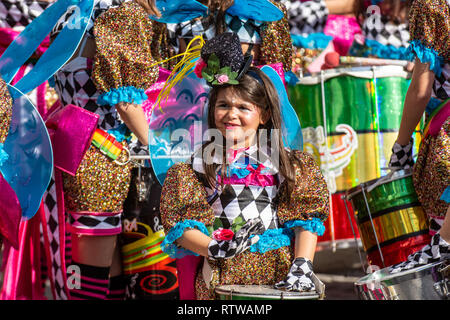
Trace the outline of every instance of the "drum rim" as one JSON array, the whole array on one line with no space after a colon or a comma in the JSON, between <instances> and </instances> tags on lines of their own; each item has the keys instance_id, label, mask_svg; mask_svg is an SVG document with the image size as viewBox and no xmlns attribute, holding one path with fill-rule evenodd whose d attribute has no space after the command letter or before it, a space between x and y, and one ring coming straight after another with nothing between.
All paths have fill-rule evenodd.
<instances>
[{"instance_id":1,"label":"drum rim","mask_svg":"<svg viewBox=\"0 0 450 320\"><path fill-rule=\"evenodd\" d=\"M235 291L226 289L223 287L236 286L242 286L240 287L249 286L253 285L220 285L215 288L216 294L230 296L234 293L236 293L236 296L243 297L254 298L258 297L263 298L269 298L280 300L299 300L302 298L307 299L315 298L319 299L319 294L316 292L308 292L288 291L278 290L284 294L279 295L271 294L260 295L248 293L239 293ZM254 285L256 286L265 287L276 290L270 286L266 285Z\"/></svg>"},{"instance_id":2,"label":"drum rim","mask_svg":"<svg viewBox=\"0 0 450 320\"><path fill-rule=\"evenodd\" d=\"M349 189L346 191L345 196L346 200L351 200L353 197L362 192L362 188L364 187L366 189L381 179L386 176L381 177L367 181L360 184L359 185ZM393 176L388 180L380 184L377 188L382 185L398 180L412 176L413 172L412 169L401 169L403 170L398 170L394 172Z\"/></svg>"},{"instance_id":3,"label":"drum rim","mask_svg":"<svg viewBox=\"0 0 450 320\"><path fill-rule=\"evenodd\" d=\"M386 274L385 277L376 279L368 279L363 282L361 280L373 274L366 275L357 281L353 284L358 287L366 285L372 283L377 282L382 283L388 286L395 285L405 281L423 277L431 273L434 268L446 262L444 261L439 261L422 266L403 271L396 273L390 274ZM389 267L382 269L375 272L388 272Z\"/></svg>"}]
</instances>

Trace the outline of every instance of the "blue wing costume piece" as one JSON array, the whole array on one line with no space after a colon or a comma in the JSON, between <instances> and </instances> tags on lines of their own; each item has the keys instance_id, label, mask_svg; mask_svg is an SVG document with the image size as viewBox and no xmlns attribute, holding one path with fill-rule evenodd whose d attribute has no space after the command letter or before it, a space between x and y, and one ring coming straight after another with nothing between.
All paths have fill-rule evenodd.
<instances>
[{"instance_id":1,"label":"blue wing costume piece","mask_svg":"<svg viewBox=\"0 0 450 320\"><path fill-rule=\"evenodd\" d=\"M300 122L296 113L290 102L284 85L281 78L278 74L272 67L268 66L263 66L261 69L271 80L275 87L278 93L280 102L282 120L283 122L282 135L283 133L283 139L285 146L291 149L303 150L303 139Z\"/></svg>"},{"instance_id":2,"label":"blue wing costume piece","mask_svg":"<svg viewBox=\"0 0 450 320\"><path fill-rule=\"evenodd\" d=\"M26 219L32 218L39 208L41 200L50 180L53 168L53 159L50 139L44 122L35 107L25 95L44 82L69 60L78 46L85 32L89 20L93 11L94 0L59 0L46 9L41 15L32 21L10 45L0 58L0 74L7 84L11 96L13 100L12 117L8 135L4 143L4 151L8 154L8 158L0 167L0 171L6 181L16 193L22 210L22 217ZM63 14L74 5L76 6L68 24L64 27L30 72L26 75L12 87L10 83L19 69L33 53Z\"/></svg>"},{"instance_id":3,"label":"blue wing costume piece","mask_svg":"<svg viewBox=\"0 0 450 320\"><path fill-rule=\"evenodd\" d=\"M150 15L150 18L153 20L164 23L178 23L186 21L191 20L198 17L203 16L207 13L208 7L194 0L157 0L155 4L161 14L160 18Z\"/></svg>"},{"instance_id":4,"label":"blue wing costume piece","mask_svg":"<svg viewBox=\"0 0 450 320\"><path fill-rule=\"evenodd\" d=\"M22 217L26 219L32 218L39 208L42 197L50 181L53 168L53 161L51 144L47 129L39 113L27 96L18 91L15 87L8 85L11 96L15 96L12 108L12 115L9 133L4 143L4 150L9 156L7 160L0 166L0 171L4 178L15 192L19 201L22 212Z\"/></svg>"},{"instance_id":5,"label":"blue wing costume piece","mask_svg":"<svg viewBox=\"0 0 450 320\"><path fill-rule=\"evenodd\" d=\"M261 21L268 22L277 21L283 18L284 15L283 12L268 0L234 0L234 4L225 11L230 15Z\"/></svg>"}]
</instances>

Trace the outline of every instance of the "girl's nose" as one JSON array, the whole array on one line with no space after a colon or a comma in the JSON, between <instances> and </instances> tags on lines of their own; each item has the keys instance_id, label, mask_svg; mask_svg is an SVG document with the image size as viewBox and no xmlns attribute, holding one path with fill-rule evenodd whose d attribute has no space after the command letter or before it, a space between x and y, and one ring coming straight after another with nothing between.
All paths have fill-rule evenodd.
<instances>
[{"instance_id":1,"label":"girl's nose","mask_svg":"<svg viewBox=\"0 0 450 320\"><path fill-rule=\"evenodd\" d=\"M227 116L229 119L233 119L237 118L238 111L236 107L230 107L227 111Z\"/></svg>"}]
</instances>

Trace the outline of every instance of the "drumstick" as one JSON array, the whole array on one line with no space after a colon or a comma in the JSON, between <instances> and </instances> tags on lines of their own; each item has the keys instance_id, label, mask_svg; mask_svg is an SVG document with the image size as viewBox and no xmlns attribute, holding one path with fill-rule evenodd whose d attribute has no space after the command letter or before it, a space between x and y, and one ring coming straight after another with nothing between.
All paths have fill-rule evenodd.
<instances>
[{"instance_id":1,"label":"drumstick","mask_svg":"<svg viewBox=\"0 0 450 320\"><path fill-rule=\"evenodd\" d=\"M406 67L410 61L402 60L388 59L368 58L348 56L341 56L336 52L328 52L325 57L325 62L328 67L334 68L341 64L346 64L364 66L371 66L394 65Z\"/></svg>"}]
</instances>

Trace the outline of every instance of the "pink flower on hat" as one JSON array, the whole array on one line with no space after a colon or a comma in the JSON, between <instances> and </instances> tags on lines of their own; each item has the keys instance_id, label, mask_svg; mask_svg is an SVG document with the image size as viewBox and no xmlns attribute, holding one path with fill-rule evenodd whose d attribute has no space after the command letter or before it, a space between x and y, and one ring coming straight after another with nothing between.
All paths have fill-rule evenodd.
<instances>
[{"instance_id":1,"label":"pink flower on hat","mask_svg":"<svg viewBox=\"0 0 450 320\"><path fill-rule=\"evenodd\" d=\"M215 76L216 80L220 83L218 84L223 84L228 82L229 81L229 77L225 74L219 74L221 75L217 75Z\"/></svg>"},{"instance_id":2,"label":"pink flower on hat","mask_svg":"<svg viewBox=\"0 0 450 320\"><path fill-rule=\"evenodd\" d=\"M203 78L202 74L202 70L207 66L206 62L202 59L200 58L197 62L194 69L194 73L196 74L198 78Z\"/></svg>"}]
</instances>

